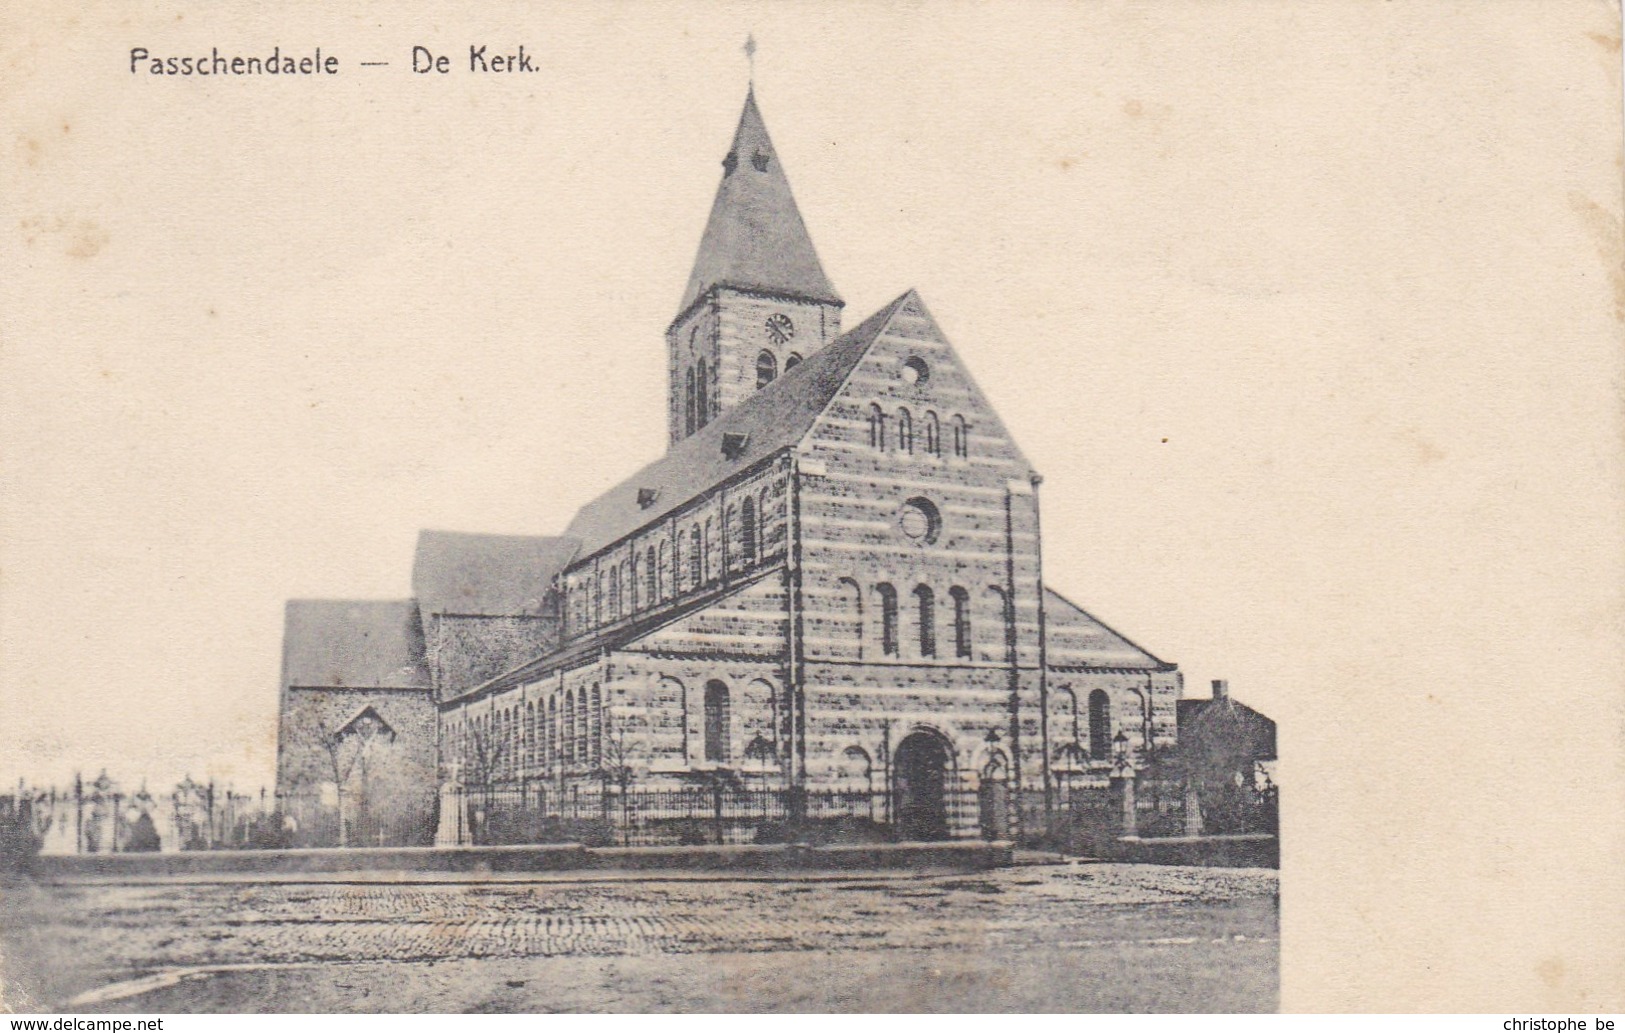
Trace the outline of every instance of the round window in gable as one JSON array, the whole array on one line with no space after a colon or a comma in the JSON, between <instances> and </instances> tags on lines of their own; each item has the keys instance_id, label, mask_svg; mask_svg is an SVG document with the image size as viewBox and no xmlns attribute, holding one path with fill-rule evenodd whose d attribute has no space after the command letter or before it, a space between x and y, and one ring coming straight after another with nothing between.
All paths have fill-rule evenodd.
<instances>
[{"instance_id":1,"label":"round window in gable","mask_svg":"<svg viewBox=\"0 0 1625 1033\"><path fill-rule=\"evenodd\" d=\"M923 385L929 380L930 372L928 364L918 356L912 356L904 364L902 370L902 376L905 382L914 385Z\"/></svg>"},{"instance_id":2,"label":"round window in gable","mask_svg":"<svg viewBox=\"0 0 1625 1033\"><path fill-rule=\"evenodd\" d=\"M936 542L940 535L942 523L940 512L931 500L921 497L914 497L905 502L899 510L898 517L899 528L906 537L919 544L930 544Z\"/></svg>"}]
</instances>

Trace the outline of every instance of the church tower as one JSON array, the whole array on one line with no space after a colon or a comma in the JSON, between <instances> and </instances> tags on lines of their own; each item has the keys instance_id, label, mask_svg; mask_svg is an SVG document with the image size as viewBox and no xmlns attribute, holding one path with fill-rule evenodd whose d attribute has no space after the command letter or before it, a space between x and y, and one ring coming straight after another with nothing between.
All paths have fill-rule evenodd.
<instances>
[{"instance_id":1,"label":"church tower","mask_svg":"<svg viewBox=\"0 0 1625 1033\"><path fill-rule=\"evenodd\" d=\"M723 161L723 175L678 313L667 331L669 386L669 442L675 445L838 336L843 302L824 273L750 89L731 146Z\"/></svg>"}]
</instances>

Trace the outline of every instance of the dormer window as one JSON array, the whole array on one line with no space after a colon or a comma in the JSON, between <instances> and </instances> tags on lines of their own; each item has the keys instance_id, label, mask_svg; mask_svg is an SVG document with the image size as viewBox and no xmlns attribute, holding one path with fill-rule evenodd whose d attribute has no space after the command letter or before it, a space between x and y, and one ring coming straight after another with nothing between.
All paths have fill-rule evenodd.
<instances>
[{"instance_id":1,"label":"dormer window","mask_svg":"<svg viewBox=\"0 0 1625 1033\"><path fill-rule=\"evenodd\" d=\"M659 490L655 488L646 487L637 489L637 502L640 508L646 509L653 505L657 500L659 495Z\"/></svg>"},{"instance_id":2,"label":"dormer window","mask_svg":"<svg viewBox=\"0 0 1625 1033\"><path fill-rule=\"evenodd\" d=\"M721 448L723 456L730 460L736 460L743 454L748 443L749 434L737 432L725 432L722 437Z\"/></svg>"}]
</instances>

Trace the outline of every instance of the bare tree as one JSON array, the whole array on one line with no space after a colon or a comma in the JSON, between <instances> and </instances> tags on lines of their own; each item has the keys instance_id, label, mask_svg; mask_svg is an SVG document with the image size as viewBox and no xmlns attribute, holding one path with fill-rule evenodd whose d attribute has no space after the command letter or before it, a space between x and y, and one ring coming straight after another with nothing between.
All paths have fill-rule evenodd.
<instances>
[{"instance_id":1,"label":"bare tree","mask_svg":"<svg viewBox=\"0 0 1625 1033\"><path fill-rule=\"evenodd\" d=\"M618 717L613 711L607 711L604 716L601 762L597 774L605 785L613 784L618 787L621 803L621 825L623 846L629 845L630 826L629 813L629 791L635 775L635 769L632 762L635 748L629 737L630 720L623 716Z\"/></svg>"}]
</instances>

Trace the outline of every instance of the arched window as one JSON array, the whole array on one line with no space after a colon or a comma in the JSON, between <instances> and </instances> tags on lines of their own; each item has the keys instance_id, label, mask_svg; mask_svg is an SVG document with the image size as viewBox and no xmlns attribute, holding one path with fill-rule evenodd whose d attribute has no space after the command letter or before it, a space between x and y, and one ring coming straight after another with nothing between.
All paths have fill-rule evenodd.
<instances>
[{"instance_id":1,"label":"arched window","mask_svg":"<svg viewBox=\"0 0 1625 1033\"><path fill-rule=\"evenodd\" d=\"M938 418L934 411L927 411L924 417L925 449L926 454L936 457L941 456L940 427Z\"/></svg>"},{"instance_id":2,"label":"arched window","mask_svg":"<svg viewBox=\"0 0 1625 1033\"><path fill-rule=\"evenodd\" d=\"M952 444L954 456L960 458L968 458L968 429L964 417L955 414L952 421Z\"/></svg>"},{"instance_id":3,"label":"arched window","mask_svg":"<svg viewBox=\"0 0 1625 1033\"><path fill-rule=\"evenodd\" d=\"M837 580L843 591L843 607L851 616L852 635L851 640L855 649L855 658L861 660L863 656L863 639L864 633L862 591L858 583L852 578L842 577Z\"/></svg>"},{"instance_id":4,"label":"arched window","mask_svg":"<svg viewBox=\"0 0 1625 1033\"><path fill-rule=\"evenodd\" d=\"M667 574L667 544L663 539L658 545L657 561L655 567L655 576L657 580L658 597L662 600L666 599L675 586L676 574L674 566L670 575Z\"/></svg>"},{"instance_id":5,"label":"arched window","mask_svg":"<svg viewBox=\"0 0 1625 1033\"><path fill-rule=\"evenodd\" d=\"M634 546L631 555L629 563L629 575L627 581L629 600L628 613L636 613L640 608L641 592L640 569L640 557Z\"/></svg>"},{"instance_id":6,"label":"arched window","mask_svg":"<svg viewBox=\"0 0 1625 1033\"><path fill-rule=\"evenodd\" d=\"M907 454L913 454L913 425L911 415L907 407L899 408L897 419L898 423L898 449Z\"/></svg>"},{"instance_id":7,"label":"arched window","mask_svg":"<svg viewBox=\"0 0 1625 1033\"><path fill-rule=\"evenodd\" d=\"M702 574L705 583L709 584L713 579L715 575L712 544L713 538L713 523L710 517L705 519L702 537Z\"/></svg>"},{"instance_id":8,"label":"arched window","mask_svg":"<svg viewBox=\"0 0 1625 1033\"><path fill-rule=\"evenodd\" d=\"M685 403L685 435L692 435L696 430L695 381L694 369L690 367L686 372Z\"/></svg>"},{"instance_id":9,"label":"arched window","mask_svg":"<svg viewBox=\"0 0 1625 1033\"><path fill-rule=\"evenodd\" d=\"M591 690L591 704L589 712L590 722L589 738L590 762L595 768L601 766L602 758L603 719L601 690L599 685L595 683Z\"/></svg>"},{"instance_id":10,"label":"arched window","mask_svg":"<svg viewBox=\"0 0 1625 1033\"><path fill-rule=\"evenodd\" d=\"M699 524L695 523L691 528L690 539L689 572L690 589L699 587L703 584L704 563L702 537L702 532Z\"/></svg>"},{"instance_id":11,"label":"arched window","mask_svg":"<svg viewBox=\"0 0 1625 1033\"><path fill-rule=\"evenodd\" d=\"M742 549L743 562L747 567L755 564L758 559L758 552L756 510L754 500L747 496L742 503L739 516L740 526L739 532Z\"/></svg>"},{"instance_id":12,"label":"arched window","mask_svg":"<svg viewBox=\"0 0 1625 1033\"><path fill-rule=\"evenodd\" d=\"M997 615L999 626L1003 629L1004 657L1006 661L1012 660L1015 648L1014 613L1011 601L1004 589L996 585L989 585L986 590L986 594L992 597L992 607Z\"/></svg>"},{"instance_id":13,"label":"arched window","mask_svg":"<svg viewBox=\"0 0 1625 1033\"><path fill-rule=\"evenodd\" d=\"M920 583L914 590L916 601L918 641L919 655L923 658L934 658L936 654L936 646L934 606L934 593L929 586Z\"/></svg>"},{"instance_id":14,"label":"arched window","mask_svg":"<svg viewBox=\"0 0 1625 1033\"><path fill-rule=\"evenodd\" d=\"M537 713L534 701L526 702L525 717L525 766L527 770L532 770L536 767L538 746L537 739Z\"/></svg>"},{"instance_id":15,"label":"arched window","mask_svg":"<svg viewBox=\"0 0 1625 1033\"><path fill-rule=\"evenodd\" d=\"M1089 738L1089 755L1096 760L1106 760L1110 758L1111 742L1111 729L1109 697L1104 690L1096 689L1090 693L1088 700Z\"/></svg>"},{"instance_id":16,"label":"arched window","mask_svg":"<svg viewBox=\"0 0 1625 1033\"><path fill-rule=\"evenodd\" d=\"M559 749L557 728L558 716L557 696L550 696L547 706L546 729L546 743L545 764L550 771L559 763Z\"/></svg>"},{"instance_id":17,"label":"arched window","mask_svg":"<svg viewBox=\"0 0 1625 1033\"><path fill-rule=\"evenodd\" d=\"M673 534L673 561L671 569L671 583L674 594L680 594L683 590L684 558L684 533L679 529Z\"/></svg>"},{"instance_id":18,"label":"arched window","mask_svg":"<svg viewBox=\"0 0 1625 1033\"><path fill-rule=\"evenodd\" d=\"M802 357L797 352L791 352L786 358L784 364L784 372L787 373L801 363Z\"/></svg>"},{"instance_id":19,"label":"arched window","mask_svg":"<svg viewBox=\"0 0 1625 1033\"><path fill-rule=\"evenodd\" d=\"M962 659L969 659L972 655L969 595L962 586L955 586L950 589L950 594L953 601L955 656Z\"/></svg>"},{"instance_id":20,"label":"arched window","mask_svg":"<svg viewBox=\"0 0 1625 1033\"><path fill-rule=\"evenodd\" d=\"M727 687L721 682L714 680L706 683L704 700L704 760L725 764L729 759L729 737L730 733L729 694Z\"/></svg>"},{"instance_id":21,"label":"arched window","mask_svg":"<svg viewBox=\"0 0 1625 1033\"><path fill-rule=\"evenodd\" d=\"M871 447L879 451L884 451L886 446L885 433L885 413L878 404L871 404L869 420L869 443Z\"/></svg>"},{"instance_id":22,"label":"arched window","mask_svg":"<svg viewBox=\"0 0 1625 1033\"><path fill-rule=\"evenodd\" d=\"M875 592L879 601L880 613L881 648L883 656L898 656L897 611L897 594L895 588L887 582L876 585Z\"/></svg>"},{"instance_id":23,"label":"arched window","mask_svg":"<svg viewBox=\"0 0 1625 1033\"><path fill-rule=\"evenodd\" d=\"M576 714L576 692L572 689L565 694L562 728L564 751L564 763L567 767L575 765L577 758L575 738Z\"/></svg>"},{"instance_id":24,"label":"arched window","mask_svg":"<svg viewBox=\"0 0 1625 1033\"><path fill-rule=\"evenodd\" d=\"M775 379L778 372L776 359L770 350L762 350L756 358L756 385L758 389L764 387Z\"/></svg>"},{"instance_id":25,"label":"arched window","mask_svg":"<svg viewBox=\"0 0 1625 1033\"><path fill-rule=\"evenodd\" d=\"M696 386L696 429L703 428L710 419L709 394L709 381L706 361L702 357L697 363Z\"/></svg>"},{"instance_id":26,"label":"arched window","mask_svg":"<svg viewBox=\"0 0 1625 1033\"><path fill-rule=\"evenodd\" d=\"M765 560L769 554L768 545L768 524L770 512L769 495L768 489L764 488L760 493L757 511L757 522L758 534L757 553L759 558Z\"/></svg>"},{"instance_id":27,"label":"arched window","mask_svg":"<svg viewBox=\"0 0 1625 1033\"><path fill-rule=\"evenodd\" d=\"M612 568L610 575L609 596L609 620L618 620L621 616L621 574L620 565Z\"/></svg>"},{"instance_id":28,"label":"arched window","mask_svg":"<svg viewBox=\"0 0 1625 1033\"><path fill-rule=\"evenodd\" d=\"M659 598L658 587L658 571L656 549L651 545L645 552L645 568L644 573L646 605L651 606L655 605Z\"/></svg>"}]
</instances>

